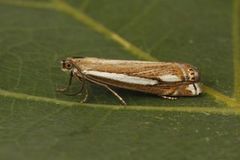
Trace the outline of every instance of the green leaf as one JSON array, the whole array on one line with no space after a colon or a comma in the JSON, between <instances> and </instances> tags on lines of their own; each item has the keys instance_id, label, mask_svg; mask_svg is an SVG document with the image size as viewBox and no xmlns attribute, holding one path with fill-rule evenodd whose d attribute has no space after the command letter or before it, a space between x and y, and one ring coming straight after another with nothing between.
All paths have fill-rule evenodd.
<instances>
[{"instance_id":1,"label":"green leaf","mask_svg":"<svg viewBox=\"0 0 240 160\"><path fill-rule=\"evenodd\" d=\"M240 6L238 0L231 1L225 0L147 0L123 0L119 1L107 0L64 0L0 0L0 159L58 159L116 159L238 159L240 155L238 151L240 140L240 82L240 73L239 22ZM205 91L201 96L189 98L180 98L174 101L167 100L147 94L117 89L115 90L127 101L128 107L121 106L119 102L111 93L99 86L88 84L89 98L86 104L79 104L81 97L77 96L70 97L54 92L57 87L65 85L69 76L60 71L60 60L69 56L87 56L117 59L137 59L167 61L178 61L190 63L200 68ZM73 90L78 90L79 84L76 80L73 86Z\"/></svg>"}]
</instances>

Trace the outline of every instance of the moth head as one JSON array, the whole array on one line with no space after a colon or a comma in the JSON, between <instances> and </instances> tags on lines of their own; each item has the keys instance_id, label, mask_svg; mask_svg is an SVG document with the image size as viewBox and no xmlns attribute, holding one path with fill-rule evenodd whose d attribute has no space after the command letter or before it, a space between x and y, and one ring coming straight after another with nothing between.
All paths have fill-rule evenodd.
<instances>
[{"instance_id":1,"label":"moth head","mask_svg":"<svg viewBox=\"0 0 240 160\"><path fill-rule=\"evenodd\" d=\"M67 59L66 60L62 60L61 63L61 67L62 71L67 72L71 72L73 69L73 64L71 60Z\"/></svg>"},{"instance_id":2,"label":"moth head","mask_svg":"<svg viewBox=\"0 0 240 160\"><path fill-rule=\"evenodd\" d=\"M189 81L196 82L200 80L200 76L199 71L196 67L189 65L187 65L187 69L188 79Z\"/></svg>"}]
</instances>

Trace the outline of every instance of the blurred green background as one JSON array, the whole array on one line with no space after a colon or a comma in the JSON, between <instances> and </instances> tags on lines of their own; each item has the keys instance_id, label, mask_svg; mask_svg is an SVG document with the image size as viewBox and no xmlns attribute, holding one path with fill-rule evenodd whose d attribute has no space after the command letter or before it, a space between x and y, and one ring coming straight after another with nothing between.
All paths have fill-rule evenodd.
<instances>
[{"instance_id":1,"label":"blurred green background","mask_svg":"<svg viewBox=\"0 0 240 160\"><path fill-rule=\"evenodd\" d=\"M0 0L0 159L40 159L58 160L73 159L138 159L240 159L240 116L239 103L238 68L240 59L238 46L239 28L239 0L130 0ZM126 101L130 107L123 108L115 97L105 89L88 83L89 97L87 104L78 104L81 98L77 96L69 97L55 92L56 87L66 85L69 76L60 70L60 60L69 56L87 56L117 59L136 59L149 60L153 58L162 61L173 61L190 63L200 68L203 83L207 86L204 94L197 97L183 98L173 101L142 93L117 89L116 90ZM72 88L78 90L79 85L76 80Z\"/></svg>"}]
</instances>

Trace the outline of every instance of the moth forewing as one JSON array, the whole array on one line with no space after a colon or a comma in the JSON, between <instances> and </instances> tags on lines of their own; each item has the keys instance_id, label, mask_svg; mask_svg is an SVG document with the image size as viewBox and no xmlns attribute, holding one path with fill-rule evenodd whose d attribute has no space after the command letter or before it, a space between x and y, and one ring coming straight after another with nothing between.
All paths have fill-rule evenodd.
<instances>
[{"instance_id":1,"label":"moth forewing","mask_svg":"<svg viewBox=\"0 0 240 160\"><path fill-rule=\"evenodd\" d=\"M62 61L62 70L71 72L75 76L80 78L80 80L86 80L91 82L105 87L121 100L122 103L125 104L124 100L115 92L108 86L120 87L120 88L138 91L153 94L160 96L169 96L173 97L182 96L194 96L199 95L202 91L200 80L200 76L198 70L194 66L187 64L183 63L169 62L154 62L144 61L122 60L111 60L95 58L68 58Z\"/></svg>"},{"instance_id":2,"label":"moth forewing","mask_svg":"<svg viewBox=\"0 0 240 160\"><path fill-rule=\"evenodd\" d=\"M110 73L123 74L129 76L158 80L158 81L163 83L174 82L194 82L199 81L199 73L196 67L192 66L188 64L183 64L172 62L174 63L164 62L154 62L144 61L122 60L112 60L93 58L76 58L78 59L73 59L73 62L83 71L97 71L103 73L101 74Z\"/></svg>"}]
</instances>

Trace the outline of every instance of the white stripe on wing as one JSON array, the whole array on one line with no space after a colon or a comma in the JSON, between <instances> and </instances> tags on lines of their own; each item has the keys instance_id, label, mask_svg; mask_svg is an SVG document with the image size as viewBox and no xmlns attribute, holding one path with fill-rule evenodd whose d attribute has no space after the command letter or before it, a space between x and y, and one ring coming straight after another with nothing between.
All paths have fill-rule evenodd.
<instances>
[{"instance_id":1,"label":"white stripe on wing","mask_svg":"<svg viewBox=\"0 0 240 160\"><path fill-rule=\"evenodd\" d=\"M106 72L94 71L90 71L87 70L83 71L83 74L90 75L94 76L108 79L117 81L131 84L148 85L155 85L159 83L157 82L159 81L155 80L144 78L133 76L129 76L124 74L112 73Z\"/></svg>"}]
</instances>

